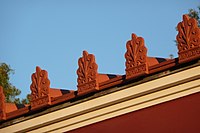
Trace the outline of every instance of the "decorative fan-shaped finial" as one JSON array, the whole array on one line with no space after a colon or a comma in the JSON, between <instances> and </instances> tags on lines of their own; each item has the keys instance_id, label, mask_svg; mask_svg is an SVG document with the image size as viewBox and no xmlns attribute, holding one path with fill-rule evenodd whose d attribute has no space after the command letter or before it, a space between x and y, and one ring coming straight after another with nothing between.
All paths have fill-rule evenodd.
<instances>
[{"instance_id":1,"label":"decorative fan-shaped finial","mask_svg":"<svg viewBox=\"0 0 200 133\"><path fill-rule=\"evenodd\" d=\"M3 88L4 87L0 86L0 120L5 120L6 119L5 106L5 96L3 90Z\"/></svg>"},{"instance_id":2,"label":"decorative fan-shaped finial","mask_svg":"<svg viewBox=\"0 0 200 133\"><path fill-rule=\"evenodd\" d=\"M176 37L178 44L178 48L179 60L180 64L182 62L186 62L200 57L200 29L199 29L197 20L193 18L191 18L187 15L183 15L183 21L179 23L177 27L178 29L178 35Z\"/></svg>"},{"instance_id":3,"label":"decorative fan-shaped finial","mask_svg":"<svg viewBox=\"0 0 200 133\"><path fill-rule=\"evenodd\" d=\"M36 68L36 72L32 74L32 83L30 87L31 91L31 107L33 108L39 106L41 106L49 103L47 102L50 102L49 97L50 84L50 80L48 79L48 75L47 71L43 70L41 70L41 68L37 66Z\"/></svg>"},{"instance_id":4,"label":"decorative fan-shaped finial","mask_svg":"<svg viewBox=\"0 0 200 133\"><path fill-rule=\"evenodd\" d=\"M138 37L134 34L132 34L132 40L129 40L126 45L127 50L125 54L126 62L126 79L132 78L138 76L144 75L144 74L148 73L147 58L147 48L145 47L144 40L142 37Z\"/></svg>"},{"instance_id":5,"label":"decorative fan-shaped finial","mask_svg":"<svg viewBox=\"0 0 200 133\"><path fill-rule=\"evenodd\" d=\"M78 84L78 94L82 95L83 94L88 93L94 90L98 90L97 76L98 74L97 72L98 66L95 61L95 56L92 54L88 54L88 52L87 51L83 51L83 57L79 58L78 63L79 68L78 68L77 72L78 78L77 80Z\"/></svg>"}]
</instances>

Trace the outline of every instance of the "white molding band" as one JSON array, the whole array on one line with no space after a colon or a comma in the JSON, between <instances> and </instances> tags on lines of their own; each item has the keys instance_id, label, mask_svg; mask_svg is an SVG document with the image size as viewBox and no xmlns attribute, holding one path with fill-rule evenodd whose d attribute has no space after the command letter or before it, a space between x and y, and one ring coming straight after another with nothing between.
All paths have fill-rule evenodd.
<instances>
[{"instance_id":1,"label":"white molding band","mask_svg":"<svg viewBox=\"0 0 200 133\"><path fill-rule=\"evenodd\" d=\"M169 75L150 81L130 87L105 95L96 98L62 109L43 115L24 121L20 122L4 128L0 129L0 132L21 132L25 131L36 132L64 132L68 131L91 124L131 112L148 107L161 103L168 101L199 92L200 92L200 65L192 68L185 70Z\"/></svg>"}]
</instances>

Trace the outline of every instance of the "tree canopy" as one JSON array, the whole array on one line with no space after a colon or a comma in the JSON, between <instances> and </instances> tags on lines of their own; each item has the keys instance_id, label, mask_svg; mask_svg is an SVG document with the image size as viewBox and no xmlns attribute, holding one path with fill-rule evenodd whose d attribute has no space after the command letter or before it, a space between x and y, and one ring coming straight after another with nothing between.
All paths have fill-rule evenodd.
<instances>
[{"instance_id":1,"label":"tree canopy","mask_svg":"<svg viewBox=\"0 0 200 133\"><path fill-rule=\"evenodd\" d=\"M200 7L199 5L198 10L193 9L189 9L189 13L188 14L191 18L195 18L198 22L198 26L200 27L200 15L199 17L200 11Z\"/></svg>"},{"instance_id":2,"label":"tree canopy","mask_svg":"<svg viewBox=\"0 0 200 133\"><path fill-rule=\"evenodd\" d=\"M0 63L0 86L4 87L3 88L4 94L5 94L5 98L6 102L10 102L19 103L17 104L22 103L29 103L29 95L27 95L27 98L20 100L21 99L16 97L19 96L21 93L21 91L10 83L10 75L13 74L14 74L14 70L13 69L12 70L10 66L5 63Z\"/></svg>"}]
</instances>

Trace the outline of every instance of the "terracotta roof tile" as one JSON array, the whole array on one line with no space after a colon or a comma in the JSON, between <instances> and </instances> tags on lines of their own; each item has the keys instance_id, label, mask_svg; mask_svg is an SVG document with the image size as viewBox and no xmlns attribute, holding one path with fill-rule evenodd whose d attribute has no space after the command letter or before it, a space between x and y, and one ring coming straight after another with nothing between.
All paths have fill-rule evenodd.
<instances>
[{"instance_id":1,"label":"terracotta roof tile","mask_svg":"<svg viewBox=\"0 0 200 133\"><path fill-rule=\"evenodd\" d=\"M10 103L6 103L5 101L5 97L3 91L3 89L0 85L0 100L1 98L0 105L0 121L9 119L20 116L27 113L29 110L29 105L20 104Z\"/></svg>"}]
</instances>

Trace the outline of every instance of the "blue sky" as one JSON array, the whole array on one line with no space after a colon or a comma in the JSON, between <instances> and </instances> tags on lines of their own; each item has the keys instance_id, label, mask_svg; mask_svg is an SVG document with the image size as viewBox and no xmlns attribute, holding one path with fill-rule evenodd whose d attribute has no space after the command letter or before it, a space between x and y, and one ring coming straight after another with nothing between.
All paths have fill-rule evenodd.
<instances>
[{"instance_id":1,"label":"blue sky","mask_svg":"<svg viewBox=\"0 0 200 133\"><path fill-rule=\"evenodd\" d=\"M0 62L4 62L8 64L15 70L15 74L11 76L11 83L22 91L21 97L25 97L30 92L31 74L35 71L35 67L38 66L48 71L51 83L51 87L58 88L63 88L76 90L76 71L78 67L78 58L82 55L82 51L85 50L95 55L98 66L98 72L103 73L125 74L125 60L124 56L126 49L126 43L131 37L132 32L144 38L148 51L148 56L165 57L169 57L170 53L177 57L177 49L174 42L177 32L175 28L178 22L182 21L182 15L188 13L188 9L193 8L197 8L200 4L199 0L165 0L167 1L155 0L148 1L142 0L83 0L16 0L0 0Z\"/></svg>"}]
</instances>

